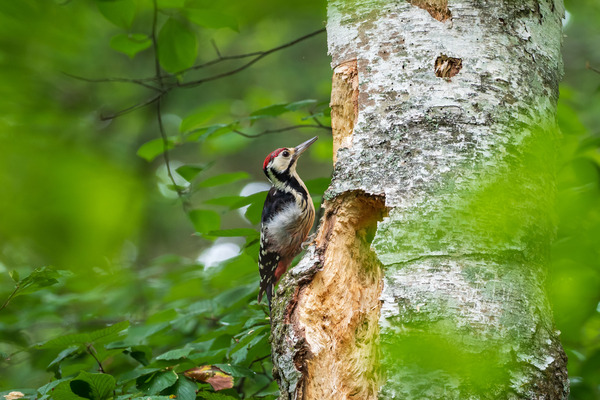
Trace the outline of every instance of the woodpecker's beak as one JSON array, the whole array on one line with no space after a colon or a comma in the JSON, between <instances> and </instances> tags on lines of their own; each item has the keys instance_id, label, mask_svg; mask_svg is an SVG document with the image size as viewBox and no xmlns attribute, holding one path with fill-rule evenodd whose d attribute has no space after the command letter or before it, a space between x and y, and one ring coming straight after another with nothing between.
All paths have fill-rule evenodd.
<instances>
[{"instance_id":1,"label":"woodpecker's beak","mask_svg":"<svg viewBox=\"0 0 600 400\"><path fill-rule=\"evenodd\" d=\"M314 137L314 138L308 140L299 145L294 148L294 159L296 159L313 143L318 139L318 137Z\"/></svg>"}]
</instances>

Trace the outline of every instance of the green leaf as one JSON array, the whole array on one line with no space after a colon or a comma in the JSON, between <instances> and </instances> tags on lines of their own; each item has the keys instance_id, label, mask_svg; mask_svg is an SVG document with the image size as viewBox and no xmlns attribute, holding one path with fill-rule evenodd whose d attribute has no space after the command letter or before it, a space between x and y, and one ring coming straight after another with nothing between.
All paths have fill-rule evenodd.
<instances>
[{"instance_id":1,"label":"green leaf","mask_svg":"<svg viewBox=\"0 0 600 400\"><path fill-rule=\"evenodd\" d=\"M157 2L157 6L161 9L176 8L183 8L186 2L185 0L158 0Z\"/></svg>"},{"instance_id":2,"label":"green leaf","mask_svg":"<svg viewBox=\"0 0 600 400\"><path fill-rule=\"evenodd\" d=\"M239 172L226 173L214 176L203 181L198 184L198 187L209 187L227 184L241 180L250 178L250 174L241 171Z\"/></svg>"},{"instance_id":3,"label":"green leaf","mask_svg":"<svg viewBox=\"0 0 600 400\"><path fill-rule=\"evenodd\" d=\"M243 196L226 196L224 197L220 197L216 198L208 199L204 202L205 204L216 205L227 207L231 209L240 208L235 205L247 198Z\"/></svg>"},{"instance_id":4,"label":"green leaf","mask_svg":"<svg viewBox=\"0 0 600 400\"><path fill-rule=\"evenodd\" d=\"M260 222L265 199L266 199L267 192L261 192L256 194L260 194L261 195L256 197L255 201L252 202L248 208L245 213L246 218L253 224L257 224Z\"/></svg>"},{"instance_id":5,"label":"green leaf","mask_svg":"<svg viewBox=\"0 0 600 400\"><path fill-rule=\"evenodd\" d=\"M230 237L241 237L254 236L258 236L259 234L255 229L243 228L238 229L218 230L207 232L207 236Z\"/></svg>"},{"instance_id":6,"label":"green leaf","mask_svg":"<svg viewBox=\"0 0 600 400\"><path fill-rule=\"evenodd\" d=\"M287 110L291 111L295 111L304 107L315 104L318 100L310 99L305 99L307 100L296 101L298 102L289 103L286 107Z\"/></svg>"},{"instance_id":7,"label":"green leaf","mask_svg":"<svg viewBox=\"0 0 600 400\"><path fill-rule=\"evenodd\" d=\"M142 367L144 368L139 368L127 371L119 375L117 384L120 386L121 385L145 375L148 375L148 378L150 378L150 374L155 372L159 370L159 368L148 368Z\"/></svg>"},{"instance_id":8,"label":"green leaf","mask_svg":"<svg viewBox=\"0 0 600 400\"><path fill-rule=\"evenodd\" d=\"M17 270L13 270L9 272L9 275L14 282L19 282L19 274Z\"/></svg>"},{"instance_id":9,"label":"green leaf","mask_svg":"<svg viewBox=\"0 0 600 400\"><path fill-rule=\"evenodd\" d=\"M99 10L107 20L120 27L126 29L130 28L136 13L136 6L133 0L115 0L113 1L99 1L97 4Z\"/></svg>"},{"instance_id":10,"label":"green leaf","mask_svg":"<svg viewBox=\"0 0 600 400\"><path fill-rule=\"evenodd\" d=\"M251 116L256 117L272 117L277 116L289 111L286 107L289 103L284 103L280 104L276 104L265 107L255 111L250 114Z\"/></svg>"},{"instance_id":11,"label":"green leaf","mask_svg":"<svg viewBox=\"0 0 600 400\"><path fill-rule=\"evenodd\" d=\"M183 376L180 376L175 386L175 394L177 400L195 400L196 396L196 392L198 389L198 384L194 382Z\"/></svg>"},{"instance_id":12,"label":"green leaf","mask_svg":"<svg viewBox=\"0 0 600 400\"><path fill-rule=\"evenodd\" d=\"M67 358L74 353L79 349L79 346L72 346L60 352L58 356L52 361L49 363L47 368L51 368L54 365L58 365L62 361Z\"/></svg>"},{"instance_id":13,"label":"green leaf","mask_svg":"<svg viewBox=\"0 0 600 400\"><path fill-rule=\"evenodd\" d=\"M157 394L163 390L171 386L176 383L178 379L178 375L174 371L170 370L156 373L146 379L138 378L136 386L140 390L149 395Z\"/></svg>"},{"instance_id":14,"label":"green leaf","mask_svg":"<svg viewBox=\"0 0 600 400\"><path fill-rule=\"evenodd\" d=\"M186 357L191 353L193 349L191 348L183 348L179 349L174 349L166 352L156 357L157 360L175 360Z\"/></svg>"},{"instance_id":15,"label":"green leaf","mask_svg":"<svg viewBox=\"0 0 600 400\"><path fill-rule=\"evenodd\" d=\"M159 61L162 68L171 73L177 73L192 66L196 60L197 52L197 41L195 33L186 26L175 19L169 18L160 30L157 41L158 45Z\"/></svg>"},{"instance_id":16,"label":"green leaf","mask_svg":"<svg viewBox=\"0 0 600 400\"><path fill-rule=\"evenodd\" d=\"M191 182L197 175L208 167L207 165L202 166L194 165L184 165L182 166L177 168L176 171L179 175L183 177L186 181Z\"/></svg>"},{"instance_id":17,"label":"green leaf","mask_svg":"<svg viewBox=\"0 0 600 400\"><path fill-rule=\"evenodd\" d=\"M139 156L150 162L159 155L161 155L165 150L163 140L162 138L157 138L145 143L138 149L137 154ZM167 150L173 149L175 141L168 137L167 142Z\"/></svg>"},{"instance_id":18,"label":"green leaf","mask_svg":"<svg viewBox=\"0 0 600 400\"><path fill-rule=\"evenodd\" d=\"M195 228L196 232L204 234L215 230L219 229L220 225L220 216L216 211L208 210L197 209L189 212L188 216L192 222Z\"/></svg>"},{"instance_id":19,"label":"green leaf","mask_svg":"<svg viewBox=\"0 0 600 400\"><path fill-rule=\"evenodd\" d=\"M312 99L308 99L290 103L284 103L271 105L260 109L255 111L250 114L251 116L256 118L273 117L278 116L287 112L296 111L299 109L315 103L318 101Z\"/></svg>"},{"instance_id":20,"label":"green leaf","mask_svg":"<svg viewBox=\"0 0 600 400\"><path fill-rule=\"evenodd\" d=\"M238 31L238 25L236 19L229 15L213 10L188 8L183 10L183 15L190 21L197 25L207 28L217 29L220 28L229 28L235 31Z\"/></svg>"},{"instance_id":21,"label":"green leaf","mask_svg":"<svg viewBox=\"0 0 600 400\"><path fill-rule=\"evenodd\" d=\"M84 400L87 398L79 396L72 391L71 384L71 380L61 382L56 386L50 390L52 399L57 400Z\"/></svg>"},{"instance_id":22,"label":"green leaf","mask_svg":"<svg viewBox=\"0 0 600 400\"><path fill-rule=\"evenodd\" d=\"M143 34L129 34L121 33L123 34L118 34L111 39L110 44L111 48L115 50L125 54L131 58L133 58L138 53L148 48L152 45L152 41L147 35Z\"/></svg>"},{"instance_id":23,"label":"green leaf","mask_svg":"<svg viewBox=\"0 0 600 400\"><path fill-rule=\"evenodd\" d=\"M129 321L122 321L102 329L87 333L83 333L64 335L48 341L40 345L40 348L47 348L66 347L76 345L82 345L111 339L129 326Z\"/></svg>"},{"instance_id":24,"label":"green leaf","mask_svg":"<svg viewBox=\"0 0 600 400\"><path fill-rule=\"evenodd\" d=\"M42 268L37 268L30 274L18 282L19 287L14 297L35 292L52 285L59 283L57 279L61 274L57 271L48 267L40 267Z\"/></svg>"},{"instance_id":25,"label":"green leaf","mask_svg":"<svg viewBox=\"0 0 600 400\"><path fill-rule=\"evenodd\" d=\"M78 395L92 400L104 400L110 398L115 388L115 379L112 375L101 373L96 373L94 374L83 371L81 371L79 375L71 382L71 390ZM81 393L73 389L76 387L83 389ZM82 382L86 384L78 384L75 382ZM87 390L86 383L89 388L89 391ZM88 396L83 394L88 392Z\"/></svg>"},{"instance_id":26,"label":"green leaf","mask_svg":"<svg viewBox=\"0 0 600 400\"><path fill-rule=\"evenodd\" d=\"M248 368L229 364L213 364L224 372L234 377L244 377L253 378L256 376L256 372Z\"/></svg>"},{"instance_id":27,"label":"green leaf","mask_svg":"<svg viewBox=\"0 0 600 400\"><path fill-rule=\"evenodd\" d=\"M207 400L229 400L236 399L235 397L229 396L224 394L206 391L198 392L198 396L202 399Z\"/></svg>"}]
</instances>

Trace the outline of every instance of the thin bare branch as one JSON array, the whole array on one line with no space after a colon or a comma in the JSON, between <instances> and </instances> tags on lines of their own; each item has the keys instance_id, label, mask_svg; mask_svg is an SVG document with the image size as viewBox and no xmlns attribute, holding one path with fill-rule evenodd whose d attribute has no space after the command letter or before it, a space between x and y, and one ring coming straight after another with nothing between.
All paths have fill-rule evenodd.
<instances>
[{"instance_id":1,"label":"thin bare branch","mask_svg":"<svg viewBox=\"0 0 600 400\"><path fill-rule=\"evenodd\" d=\"M154 86L146 83L138 79L122 78L104 78L96 79L83 77L64 72L61 72L65 75L75 79L93 83L104 83L108 82L131 83L139 85L155 91L160 91L161 89Z\"/></svg>"},{"instance_id":2,"label":"thin bare branch","mask_svg":"<svg viewBox=\"0 0 600 400\"><path fill-rule=\"evenodd\" d=\"M246 69L263 58L275 52L292 46L300 42L322 33L325 32L325 27L309 34L296 39L290 42L260 53L256 57L250 61L237 68L218 74L201 79L179 84L177 85L180 87L194 87L206 82L215 80L236 74Z\"/></svg>"},{"instance_id":3,"label":"thin bare branch","mask_svg":"<svg viewBox=\"0 0 600 400\"><path fill-rule=\"evenodd\" d=\"M596 68L591 66L590 62L588 62L590 61L586 62L586 69L588 69L597 73L600 74L600 69Z\"/></svg>"},{"instance_id":4,"label":"thin bare branch","mask_svg":"<svg viewBox=\"0 0 600 400\"><path fill-rule=\"evenodd\" d=\"M87 352L94 358L98 365L98 370L102 373L106 373L100 361L96 356L95 354L96 352L95 348L90 344L89 343L86 347Z\"/></svg>"},{"instance_id":5,"label":"thin bare branch","mask_svg":"<svg viewBox=\"0 0 600 400\"><path fill-rule=\"evenodd\" d=\"M301 125L296 125L275 129L266 130L261 132L257 134L248 134L239 130L235 129L234 128L233 132L241 136L248 138L254 138L269 134L282 132L297 129L309 128L316 129L322 129L331 130L331 127L326 126L321 124L318 125L314 124L299 124Z\"/></svg>"},{"instance_id":6,"label":"thin bare branch","mask_svg":"<svg viewBox=\"0 0 600 400\"><path fill-rule=\"evenodd\" d=\"M100 119L104 121L113 119L129 113L138 109L142 108L155 102L161 98L166 92L162 92L157 95L141 103L139 103L110 115L105 116L103 115L100 116Z\"/></svg>"}]
</instances>

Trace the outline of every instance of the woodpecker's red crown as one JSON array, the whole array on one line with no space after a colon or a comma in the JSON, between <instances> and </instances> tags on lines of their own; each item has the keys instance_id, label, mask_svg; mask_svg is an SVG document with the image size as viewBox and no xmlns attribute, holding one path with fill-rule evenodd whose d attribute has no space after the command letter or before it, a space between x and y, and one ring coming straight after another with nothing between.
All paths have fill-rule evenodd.
<instances>
[{"instance_id":1,"label":"woodpecker's red crown","mask_svg":"<svg viewBox=\"0 0 600 400\"><path fill-rule=\"evenodd\" d=\"M279 154L285 150L286 150L290 151L286 148L278 148L269 154L265 159L263 165L263 169L266 169L269 162L279 155Z\"/></svg>"}]
</instances>

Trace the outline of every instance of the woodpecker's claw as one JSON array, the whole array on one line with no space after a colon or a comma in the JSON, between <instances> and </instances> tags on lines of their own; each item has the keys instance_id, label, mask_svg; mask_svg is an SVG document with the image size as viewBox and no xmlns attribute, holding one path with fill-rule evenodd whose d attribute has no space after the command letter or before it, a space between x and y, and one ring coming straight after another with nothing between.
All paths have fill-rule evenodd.
<instances>
[{"instance_id":1,"label":"woodpecker's claw","mask_svg":"<svg viewBox=\"0 0 600 400\"><path fill-rule=\"evenodd\" d=\"M313 243L316 237L316 233L311 234L313 235L308 236L306 240L301 244L302 249L305 250L307 249L309 245Z\"/></svg>"}]
</instances>

